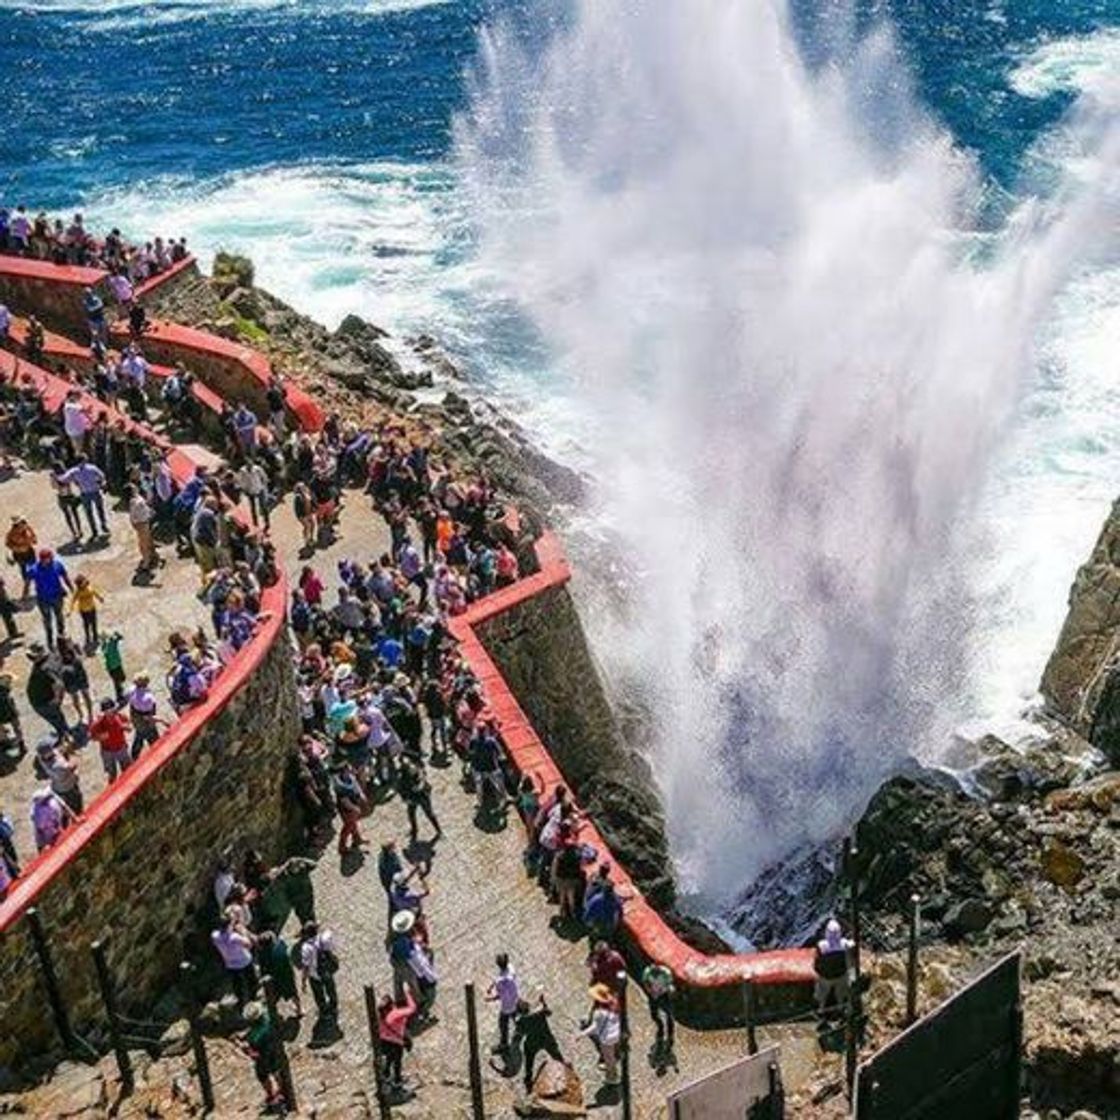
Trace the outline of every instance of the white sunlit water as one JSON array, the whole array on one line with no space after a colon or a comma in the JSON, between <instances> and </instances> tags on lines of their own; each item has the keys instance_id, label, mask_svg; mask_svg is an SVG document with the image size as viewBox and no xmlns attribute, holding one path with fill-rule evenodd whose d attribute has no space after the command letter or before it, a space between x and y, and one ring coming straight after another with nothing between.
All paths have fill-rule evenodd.
<instances>
[{"instance_id":1,"label":"white sunlit water","mask_svg":"<svg viewBox=\"0 0 1120 1120\"><path fill-rule=\"evenodd\" d=\"M1112 312L1093 312L1096 258L1116 248L1117 105L1094 97L1064 129L1069 176L1018 207L999 234L974 233L981 189L971 163L918 111L887 31L850 39L847 8L835 6L836 63L812 74L803 66L778 3L584 3L545 48L524 45L511 27L489 35L459 149L489 272L504 277L612 438L591 449L606 521L641 570L625 618L595 607L586 611L599 653L616 687L645 697L677 861L689 886L718 898L794 849L835 835L907 754L942 758L957 723L982 710L1003 683L973 679L973 667L1037 680L1071 577L1108 505L1100 500L1116 405L1091 341Z\"/></svg>"},{"instance_id":2,"label":"white sunlit water","mask_svg":"<svg viewBox=\"0 0 1120 1120\"><path fill-rule=\"evenodd\" d=\"M936 761L954 728L1010 730L1032 695L1064 614L1067 590L1115 494L1120 402L1108 358L1120 336L1120 272L1085 251L1117 226L1092 206L1116 131L1099 106L1110 97L1109 35L1039 45L1011 78L1022 95L1084 88L1092 104L1038 144L1040 168L1062 167L1072 178L1045 203L1024 203L999 238L971 233L978 188L971 164L915 109L888 36L864 42L845 69L805 74L774 4L578 4L579 18L533 61L509 34L486 38L480 79L454 164L317 165L255 171L208 182L150 182L89 204L134 233L187 234L205 262L218 247L250 253L262 284L332 327L353 311L402 335L430 331L473 368L490 392L546 444L592 470L602 485L590 528L619 540L644 574L631 618L619 619L589 596L582 605L612 685L645 694L656 717L656 760L669 807L675 853L688 884L714 894L736 888L773 858L844 825L883 775L911 751ZM866 135L873 105L877 142Z\"/></svg>"}]
</instances>

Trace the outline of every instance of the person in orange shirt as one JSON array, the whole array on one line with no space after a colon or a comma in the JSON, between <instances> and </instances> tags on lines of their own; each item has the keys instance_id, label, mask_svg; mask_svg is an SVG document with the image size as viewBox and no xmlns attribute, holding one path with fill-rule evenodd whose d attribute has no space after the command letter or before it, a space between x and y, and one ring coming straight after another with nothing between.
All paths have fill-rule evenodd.
<instances>
[{"instance_id":1,"label":"person in orange shirt","mask_svg":"<svg viewBox=\"0 0 1120 1120\"><path fill-rule=\"evenodd\" d=\"M71 600L70 610L79 612L82 623L87 649L94 649L99 643L100 639L98 625L97 604L104 601L104 597L91 583L86 574L77 574L75 582L75 587Z\"/></svg>"},{"instance_id":2,"label":"person in orange shirt","mask_svg":"<svg viewBox=\"0 0 1120 1120\"><path fill-rule=\"evenodd\" d=\"M446 557L454 532L454 523L446 510L441 510L437 518L435 527L436 543L437 550L442 556Z\"/></svg>"},{"instance_id":3,"label":"person in orange shirt","mask_svg":"<svg viewBox=\"0 0 1120 1120\"><path fill-rule=\"evenodd\" d=\"M36 558L37 535L24 516L16 514L12 518L10 527L5 539L5 544L10 554L11 562L19 568L23 581L21 598L27 600L30 584L28 569Z\"/></svg>"}]
</instances>

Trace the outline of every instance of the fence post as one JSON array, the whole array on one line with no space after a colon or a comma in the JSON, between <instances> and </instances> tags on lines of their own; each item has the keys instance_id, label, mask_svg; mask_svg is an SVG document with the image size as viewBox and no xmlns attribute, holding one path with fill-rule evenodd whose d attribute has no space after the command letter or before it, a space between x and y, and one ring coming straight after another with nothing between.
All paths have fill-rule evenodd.
<instances>
[{"instance_id":1,"label":"fence post","mask_svg":"<svg viewBox=\"0 0 1120 1120\"><path fill-rule=\"evenodd\" d=\"M845 853L850 892L850 925L851 937L854 947L852 952L854 980L853 990L859 992L861 976L861 918L859 902L859 885L856 864L858 854L855 839L847 840Z\"/></svg>"},{"instance_id":2,"label":"fence post","mask_svg":"<svg viewBox=\"0 0 1120 1120\"><path fill-rule=\"evenodd\" d=\"M906 1026L912 1025L917 1017L918 963L918 946L920 926L920 896L915 893L910 896L909 930L907 972L907 997Z\"/></svg>"},{"instance_id":3,"label":"fence post","mask_svg":"<svg viewBox=\"0 0 1120 1120\"><path fill-rule=\"evenodd\" d=\"M468 1033L469 1053L469 1071L473 1120L485 1120L477 1018L475 989L473 983L467 983L465 987L465 993Z\"/></svg>"},{"instance_id":4,"label":"fence post","mask_svg":"<svg viewBox=\"0 0 1120 1120\"><path fill-rule=\"evenodd\" d=\"M853 1099L858 1062L858 1024L856 1000L850 996L847 1002L846 1009L845 1038L845 1077L849 1102Z\"/></svg>"},{"instance_id":5,"label":"fence post","mask_svg":"<svg viewBox=\"0 0 1120 1120\"><path fill-rule=\"evenodd\" d=\"M620 1047L621 1069L622 1120L632 1120L632 1100L631 1093L630 1060L629 1018L628 1005L628 978L625 971L620 971L617 976L620 987Z\"/></svg>"},{"instance_id":6,"label":"fence post","mask_svg":"<svg viewBox=\"0 0 1120 1120\"><path fill-rule=\"evenodd\" d=\"M770 1108L770 1120L784 1120L784 1087L782 1082L778 1063L771 1061L768 1067L769 1094Z\"/></svg>"},{"instance_id":7,"label":"fence post","mask_svg":"<svg viewBox=\"0 0 1120 1120\"><path fill-rule=\"evenodd\" d=\"M31 906L26 912L32 944L39 963L55 1023L64 1046L69 1050L75 1049L75 1038L61 994L50 948L38 909Z\"/></svg>"},{"instance_id":8,"label":"fence post","mask_svg":"<svg viewBox=\"0 0 1120 1120\"><path fill-rule=\"evenodd\" d=\"M752 1056L756 1055L759 1049L756 1028L756 1013L755 992L753 980L749 979L745 983L744 1000L748 1047L748 1054Z\"/></svg>"},{"instance_id":9,"label":"fence post","mask_svg":"<svg viewBox=\"0 0 1120 1120\"><path fill-rule=\"evenodd\" d=\"M296 1112L296 1098L289 1061L284 1040L281 1033L274 982L271 977L266 976L261 981L271 1027L275 1034L275 1043L277 1050L281 1087L288 1111Z\"/></svg>"},{"instance_id":10,"label":"fence post","mask_svg":"<svg viewBox=\"0 0 1120 1120\"><path fill-rule=\"evenodd\" d=\"M381 1054L376 992L373 986L366 984L364 988L365 1000L373 1060L376 1098L380 1120L389 1120L391 1115L390 1104L385 1090L384 1073Z\"/></svg>"},{"instance_id":11,"label":"fence post","mask_svg":"<svg viewBox=\"0 0 1120 1120\"><path fill-rule=\"evenodd\" d=\"M200 1029L198 1009L198 1000L195 987L194 966L189 962L183 961L180 966L180 972L184 993L193 1055L205 1114L214 1111L215 1105L212 1082L204 1038Z\"/></svg>"},{"instance_id":12,"label":"fence post","mask_svg":"<svg viewBox=\"0 0 1120 1120\"><path fill-rule=\"evenodd\" d=\"M122 1038L121 1026L116 1003L115 989L107 960L104 941L94 941L91 946L100 991L108 1019L110 1038L118 1067L123 1093L132 1094L135 1084L131 1060Z\"/></svg>"}]
</instances>

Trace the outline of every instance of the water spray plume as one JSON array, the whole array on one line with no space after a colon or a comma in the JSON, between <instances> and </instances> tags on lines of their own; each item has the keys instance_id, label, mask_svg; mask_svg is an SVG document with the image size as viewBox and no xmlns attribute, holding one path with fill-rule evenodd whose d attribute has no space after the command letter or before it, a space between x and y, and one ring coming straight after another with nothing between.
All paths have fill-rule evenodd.
<instances>
[{"instance_id":1,"label":"water spray plume","mask_svg":"<svg viewBox=\"0 0 1120 1120\"><path fill-rule=\"evenodd\" d=\"M1082 180L1019 207L996 234L977 233L982 181L972 163L918 108L888 28L856 31L850 8L833 4L828 25L813 28L815 65L808 66L782 4L760 0L587 0L564 9L546 43L530 41L512 24L490 31L483 45L469 113L458 123L457 150L490 267L534 320L603 422L591 449L607 520L641 568L625 617L588 614L598 650L615 687L642 696L653 722L654 760L668 808L674 850L686 884L720 897L795 848L835 835L909 753L937 758L967 691L964 651L971 613L964 567L970 507L993 449L1032 373L1034 336L1056 293L1116 221L1117 115L1084 109Z\"/></svg>"}]
</instances>

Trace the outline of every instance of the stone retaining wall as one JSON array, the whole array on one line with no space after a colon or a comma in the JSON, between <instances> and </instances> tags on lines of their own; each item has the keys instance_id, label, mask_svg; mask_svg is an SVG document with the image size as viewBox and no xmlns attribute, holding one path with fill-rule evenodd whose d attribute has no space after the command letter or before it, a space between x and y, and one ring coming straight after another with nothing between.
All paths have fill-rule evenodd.
<instances>
[{"instance_id":1,"label":"stone retaining wall","mask_svg":"<svg viewBox=\"0 0 1120 1120\"><path fill-rule=\"evenodd\" d=\"M104 281L108 275L104 270L57 265L50 262L0 255L0 301L13 311L37 316L44 325L64 330L87 331L87 321L83 306L84 287L94 287L109 306L113 300Z\"/></svg>"},{"instance_id":2,"label":"stone retaining wall","mask_svg":"<svg viewBox=\"0 0 1120 1120\"><path fill-rule=\"evenodd\" d=\"M54 847L30 862L0 907L0 1071L51 1048L58 1042L24 917L29 906L37 907L47 928L64 1000L79 1032L94 1027L101 1018L89 950L91 941L108 938L110 963L125 1011L144 1011L176 980L177 968L201 910L208 905L215 855L230 844L257 846L268 859L284 854L299 823L285 799L289 754L298 737L300 724L286 620L287 594L284 579L262 594L262 621L253 639L227 666L204 703L184 713L119 781L102 792ZM51 414L60 408L69 384L37 368L20 362L19 378L36 388ZM168 462L181 483L196 466L180 449L172 449ZM0 351L0 378L16 377L16 361ZM159 446L169 446L148 430L127 420L127 427ZM90 399L86 403L97 411L106 407Z\"/></svg>"}]
</instances>

